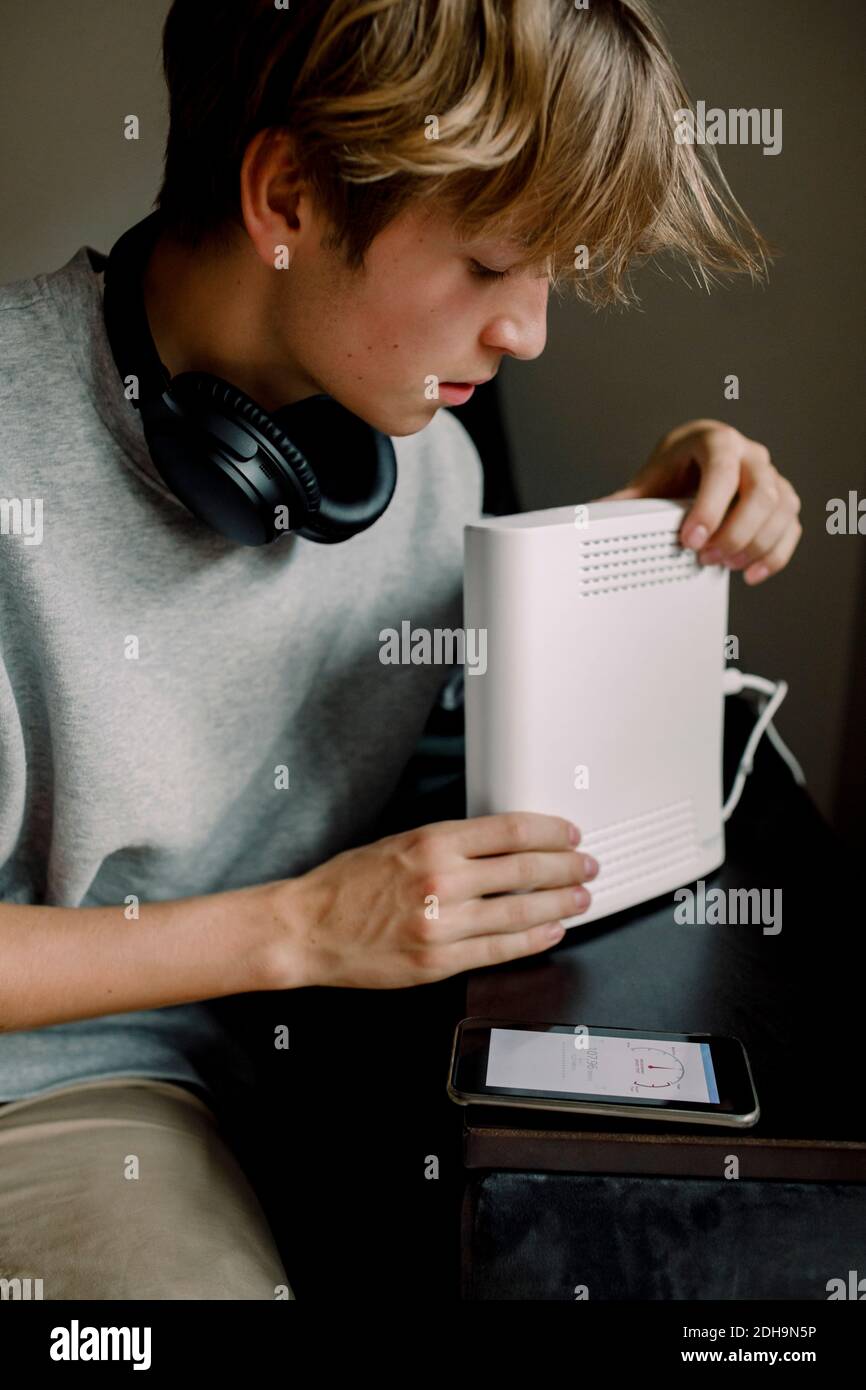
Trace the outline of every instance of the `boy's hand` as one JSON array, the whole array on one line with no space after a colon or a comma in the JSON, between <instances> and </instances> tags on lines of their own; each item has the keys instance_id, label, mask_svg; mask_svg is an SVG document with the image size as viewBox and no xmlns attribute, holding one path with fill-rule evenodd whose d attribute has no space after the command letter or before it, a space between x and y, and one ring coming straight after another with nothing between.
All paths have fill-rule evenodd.
<instances>
[{"instance_id":1,"label":"boy's hand","mask_svg":"<svg viewBox=\"0 0 866 1390\"><path fill-rule=\"evenodd\" d=\"M295 879L273 882L256 891L267 895L262 908L272 932L270 988L280 989L311 985L382 989L406 987L438 980L477 968L540 953L563 934L558 920L586 910L592 900L581 884L595 873L595 863L574 848L567 820L537 813L517 812L435 823L345 851Z\"/></svg>"},{"instance_id":2,"label":"boy's hand","mask_svg":"<svg viewBox=\"0 0 866 1390\"><path fill-rule=\"evenodd\" d=\"M735 570L745 570L745 582L756 585L786 566L803 532L799 521L800 499L791 484L774 468L767 448L717 420L695 420L675 428L658 443L649 460L630 485L599 501L649 497L696 497L680 529L680 543L697 551L702 564L725 564Z\"/></svg>"}]
</instances>

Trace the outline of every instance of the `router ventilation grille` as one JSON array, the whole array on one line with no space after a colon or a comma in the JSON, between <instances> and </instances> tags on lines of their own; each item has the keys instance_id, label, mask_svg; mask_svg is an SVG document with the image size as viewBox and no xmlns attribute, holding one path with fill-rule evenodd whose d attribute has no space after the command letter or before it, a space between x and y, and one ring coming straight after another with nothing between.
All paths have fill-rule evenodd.
<instances>
[{"instance_id":1,"label":"router ventilation grille","mask_svg":"<svg viewBox=\"0 0 866 1390\"><path fill-rule=\"evenodd\" d=\"M579 848L595 856L599 862L599 874L589 885L593 906L607 895L618 892L636 882L679 873L686 882L690 864L697 864L699 852L693 802L687 798L633 818L589 831L582 836Z\"/></svg>"},{"instance_id":2,"label":"router ventilation grille","mask_svg":"<svg viewBox=\"0 0 866 1390\"><path fill-rule=\"evenodd\" d=\"M693 551L682 548L676 538L677 533L667 529L650 532L582 540L578 570L579 593L581 597L591 597L691 579L703 571Z\"/></svg>"}]
</instances>

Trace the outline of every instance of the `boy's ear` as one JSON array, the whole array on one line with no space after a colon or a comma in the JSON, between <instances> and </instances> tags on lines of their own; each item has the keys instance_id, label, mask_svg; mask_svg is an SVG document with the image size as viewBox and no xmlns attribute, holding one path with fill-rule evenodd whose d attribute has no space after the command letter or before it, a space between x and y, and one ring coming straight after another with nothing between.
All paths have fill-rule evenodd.
<instances>
[{"instance_id":1,"label":"boy's ear","mask_svg":"<svg viewBox=\"0 0 866 1390\"><path fill-rule=\"evenodd\" d=\"M305 177L291 132L281 129L269 129L258 132L248 145L243 158L240 177L240 200L243 219L250 238L259 254L268 265L274 265L278 248L285 247L290 261L298 237L311 232L318 215L313 189Z\"/></svg>"}]
</instances>

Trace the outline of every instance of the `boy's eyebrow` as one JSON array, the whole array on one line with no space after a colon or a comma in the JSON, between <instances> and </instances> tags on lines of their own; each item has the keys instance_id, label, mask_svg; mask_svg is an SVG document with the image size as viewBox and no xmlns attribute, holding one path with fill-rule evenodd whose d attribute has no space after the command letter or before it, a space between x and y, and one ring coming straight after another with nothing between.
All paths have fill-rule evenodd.
<instances>
[{"instance_id":1,"label":"boy's eyebrow","mask_svg":"<svg viewBox=\"0 0 866 1390\"><path fill-rule=\"evenodd\" d=\"M500 249L507 255L524 256L529 249L531 244L530 238L511 236L478 234L473 236L457 237L458 243L465 247L486 247Z\"/></svg>"},{"instance_id":2,"label":"boy's eyebrow","mask_svg":"<svg viewBox=\"0 0 866 1390\"><path fill-rule=\"evenodd\" d=\"M524 230L500 231L497 235L495 231L485 233L482 229L475 232L455 233L456 244L464 253L481 254L482 248L488 251L491 258L501 255L509 261L509 268L539 266L539 274L550 274L550 256L533 253L538 239L538 233L526 228L524 223Z\"/></svg>"}]
</instances>

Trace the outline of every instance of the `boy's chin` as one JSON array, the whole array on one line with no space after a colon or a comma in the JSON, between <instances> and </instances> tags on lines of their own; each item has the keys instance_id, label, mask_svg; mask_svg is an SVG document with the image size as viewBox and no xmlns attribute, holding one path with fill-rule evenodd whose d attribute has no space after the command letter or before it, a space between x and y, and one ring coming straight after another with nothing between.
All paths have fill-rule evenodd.
<instances>
[{"instance_id":1,"label":"boy's chin","mask_svg":"<svg viewBox=\"0 0 866 1390\"><path fill-rule=\"evenodd\" d=\"M418 405L414 405L398 410L383 411L379 418L371 421L369 416L365 417L382 432L392 437L400 437L414 434L425 428L431 421L436 411L446 403L440 400L425 401Z\"/></svg>"}]
</instances>

